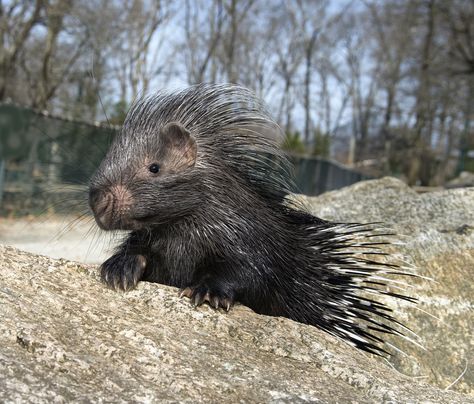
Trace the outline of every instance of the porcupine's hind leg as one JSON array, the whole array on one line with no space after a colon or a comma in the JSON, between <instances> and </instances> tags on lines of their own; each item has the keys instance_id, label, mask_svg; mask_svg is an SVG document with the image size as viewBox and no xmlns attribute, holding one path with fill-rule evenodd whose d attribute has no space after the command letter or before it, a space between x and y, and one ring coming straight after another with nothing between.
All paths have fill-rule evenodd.
<instances>
[{"instance_id":1,"label":"porcupine's hind leg","mask_svg":"<svg viewBox=\"0 0 474 404\"><path fill-rule=\"evenodd\" d=\"M183 289L180 294L181 297L186 297L190 298L193 305L198 306L206 302L217 310L220 307L224 308L228 312L235 302L235 293L231 288L223 286L213 280L204 280L193 286L189 286Z\"/></svg>"},{"instance_id":2,"label":"porcupine's hind leg","mask_svg":"<svg viewBox=\"0 0 474 404\"><path fill-rule=\"evenodd\" d=\"M243 290L248 289L248 282L241 276L244 271L232 270L234 266L240 269L240 265L231 265L232 259L228 258L227 260L221 258L219 259L209 259L196 270L192 280L181 290L180 297L186 296L191 299L191 302L195 307L207 302L211 306L217 309L221 307L228 311L241 296Z\"/></svg>"}]
</instances>

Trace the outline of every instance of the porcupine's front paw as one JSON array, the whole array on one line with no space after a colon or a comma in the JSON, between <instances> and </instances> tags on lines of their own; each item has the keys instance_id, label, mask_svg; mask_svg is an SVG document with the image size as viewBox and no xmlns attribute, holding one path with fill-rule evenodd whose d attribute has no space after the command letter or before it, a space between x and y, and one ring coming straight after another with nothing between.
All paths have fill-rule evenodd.
<instances>
[{"instance_id":1,"label":"porcupine's front paw","mask_svg":"<svg viewBox=\"0 0 474 404\"><path fill-rule=\"evenodd\" d=\"M180 297L186 296L191 299L191 303L195 306L198 306L206 302L217 310L220 306L227 311L234 305L235 299L234 293L230 291L225 291L216 286L210 285L204 282L196 286L189 286L180 291Z\"/></svg>"},{"instance_id":2,"label":"porcupine's front paw","mask_svg":"<svg viewBox=\"0 0 474 404\"><path fill-rule=\"evenodd\" d=\"M126 255L121 253L114 255L105 261L100 267L101 273L101 280L111 288L117 290L121 290L125 291L133 289L142 278L146 267L146 258L142 255Z\"/></svg>"}]
</instances>

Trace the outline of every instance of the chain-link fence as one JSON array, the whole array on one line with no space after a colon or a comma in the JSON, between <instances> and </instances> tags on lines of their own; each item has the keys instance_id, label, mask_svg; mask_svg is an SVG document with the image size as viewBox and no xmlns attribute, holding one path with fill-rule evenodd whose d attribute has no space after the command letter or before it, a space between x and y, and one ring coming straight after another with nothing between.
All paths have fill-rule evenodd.
<instances>
[{"instance_id":1,"label":"chain-link fence","mask_svg":"<svg viewBox=\"0 0 474 404\"><path fill-rule=\"evenodd\" d=\"M99 124L95 125L51 116L47 114L4 103L0 108L0 209L4 212L39 213L49 208L64 213L87 209L87 182L100 162L118 129ZM367 177L329 160L289 156L295 167L296 187L294 191L311 195L315 195L351 184Z\"/></svg>"}]
</instances>

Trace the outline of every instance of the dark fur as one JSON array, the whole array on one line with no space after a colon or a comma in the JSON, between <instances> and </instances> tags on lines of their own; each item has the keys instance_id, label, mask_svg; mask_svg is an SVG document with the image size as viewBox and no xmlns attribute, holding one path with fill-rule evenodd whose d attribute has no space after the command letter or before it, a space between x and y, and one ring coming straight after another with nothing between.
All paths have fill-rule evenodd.
<instances>
[{"instance_id":1,"label":"dark fur","mask_svg":"<svg viewBox=\"0 0 474 404\"><path fill-rule=\"evenodd\" d=\"M324 221L309 214L284 198L289 192L287 163L275 141L261 135L263 130L277 130L257 98L245 89L228 85L201 85L170 95L162 94L139 101L130 111L122 130L91 182L90 203L100 227L108 230L125 229L132 231L126 241L101 267L103 280L113 288L126 290L135 287L138 281L145 280L180 287L197 305L207 300L211 305L228 308L236 300L260 313L286 317L318 327L372 353L385 353L379 332L404 334L393 325L400 324L391 317L389 309L365 293L386 294L411 300L386 291L384 274L398 272L396 267L373 260L373 254L381 255L369 226L356 224L337 224ZM159 174L149 172L152 163L160 164Z\"/></svg>"}]
</instances>

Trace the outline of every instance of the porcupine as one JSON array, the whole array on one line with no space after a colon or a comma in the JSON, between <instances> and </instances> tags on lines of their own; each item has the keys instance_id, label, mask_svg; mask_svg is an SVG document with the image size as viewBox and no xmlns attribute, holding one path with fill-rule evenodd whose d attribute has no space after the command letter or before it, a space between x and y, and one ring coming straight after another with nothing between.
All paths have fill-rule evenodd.
<instances>
[{"instance_id":1,"label":"porcupine","mask_svg":"<svg viewBox=\"0 0 474 404\"><path fill-rule=\"evenodd\" d=\"M386 290L386 274L399 272L396 265L374 261L372 254L384 254L372 238L374 232L370 225L351 223L334 223L317 218L287 197L292 187L286 158L274 137L261 135L265 131L278 130L260 100L250 91L239 86L202 84L174 93L162 93L142 98L132 106L121 129L90 183L89 203L99 226L106 230L129 230L129 235L113 255L101 265L101 279L113 289L130 290L141 280L176 286L197 306L207 301L211 306L228 309L237 301L262 314L285 317L318 327L366 351L377 354L387 353L381 333L394 333L403 336L407 329L395 319L387 306L369 295L388 295L411 301L415 299Z\"/></svg>"}]
</instances>

